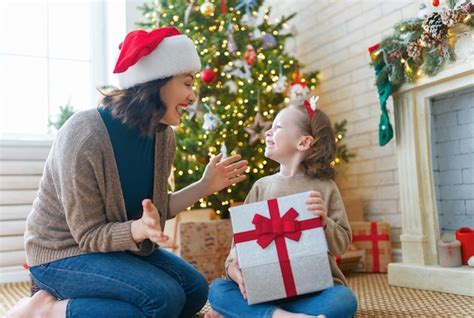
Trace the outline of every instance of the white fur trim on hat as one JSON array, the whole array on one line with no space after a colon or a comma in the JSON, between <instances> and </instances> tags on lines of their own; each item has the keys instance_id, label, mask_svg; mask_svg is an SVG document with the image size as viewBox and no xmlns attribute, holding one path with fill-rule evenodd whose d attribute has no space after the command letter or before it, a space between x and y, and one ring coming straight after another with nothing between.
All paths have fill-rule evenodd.
<instances>
[{"instance_id":1,"label":"white fur trim on hat","mask_svg":"<svg viewBox=\"0 0 474 318\"><path fill-rule=\"evenodd\" d=\"M125 72L117 74L118 81L120 89L125 89L150 81L187 73L190 72L198 72L201 68L201 63L195 46L191 39L185 35L177 35L166 38L148 55L142 57L137 63L130 67Z\"/></svg>"}]
</instances>

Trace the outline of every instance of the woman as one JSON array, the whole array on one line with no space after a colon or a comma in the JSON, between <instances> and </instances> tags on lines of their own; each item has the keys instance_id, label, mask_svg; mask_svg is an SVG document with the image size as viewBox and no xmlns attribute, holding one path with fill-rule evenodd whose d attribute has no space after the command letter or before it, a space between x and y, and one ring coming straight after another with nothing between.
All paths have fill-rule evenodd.
<instances>
[{"instance_id":1,"label":"woman","mask_svg":"<svg viewBox=\"0 0 474 318\"><path fill-rule=\"evenodd\" d=\"M114 72L118 74L120 88L105 95L99 108L80 112L74 115L59 132L46 163L38 194L28 219L25 235L26 252L33 280L42 289L30 299L20 304L8 314L14 317L190 317L206 303L208 288L206 281L192 266L173 254L157 247L173 244L163 232L164 222L205 196L244 180L247 163L237 155L224 159L219 155L211 159L199 181L173 194L168 194L167 179L171 172L176 146L173 132L170 126L179 124L181 109L194 102L196 97L192 89L194 76L201 66L195 46L189 38L171 26L150 31L131 31L120 46L120 53Z\"/></svg>"}]
</instances>

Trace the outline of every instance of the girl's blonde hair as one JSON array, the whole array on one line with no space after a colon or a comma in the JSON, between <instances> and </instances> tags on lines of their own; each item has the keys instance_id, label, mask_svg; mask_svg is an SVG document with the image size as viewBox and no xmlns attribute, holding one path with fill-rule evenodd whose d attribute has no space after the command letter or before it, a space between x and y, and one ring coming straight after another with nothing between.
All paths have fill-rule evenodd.
<instances>
[{"instance_id":1,"label":"girl's blonde hair","mask_svg":"<svg viewBox=\"0 0 474 318\"><path fill-rule=\"evenodd\" d=\"M336 147L335 136L332 127L332 125L327 115L322 110L317 109L313 117L311 119L304 105L299 105L297 106L289 106L297 109L299 113L297 124L303 134L306 135L312 136L314 139L313 143L306 158L301 162L303 173L306 175L313 178L326 179L335 179L335 170L330 163L335 159L336 153Z\"/></svg>"}]
</instances>

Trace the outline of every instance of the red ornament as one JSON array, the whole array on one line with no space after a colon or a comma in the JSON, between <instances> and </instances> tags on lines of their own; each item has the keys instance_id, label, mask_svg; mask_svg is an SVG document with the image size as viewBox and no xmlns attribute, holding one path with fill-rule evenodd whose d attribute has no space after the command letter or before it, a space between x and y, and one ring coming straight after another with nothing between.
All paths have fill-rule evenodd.
<instances>
[{"instance_id":1,"label":"red ornament","mask_svg":"<svg viewBox=\"0 0 474 318\"><path fill-rule=\"evenodd\" d=\"M434 7L438 7L440 3L439 0L433 0L432 4L433 4Z\"/></svg>"},{"instance_id":2,"label":"red ornament","mask_svg":"<svg viewBox=\"0 0 474 318\"><path fill-rule=\"evenodd\" d=\"M257 55L255 50L253 46L249 44L248 46L247 44L247 49L244 55L244 58L248 65L251 66L257 59Z\"/></svg>"},{"instance_id":3,"label":"red ornament","mask_svg":"<svg viewBox=\"0 0 474 318\"><path fill-rule=\"evenodd\" d=\"M203 82L207 84L211 84L216 78L216 74L209 66L205 66L207 67L201 72L201 78Z\"/></svg>"},{"instance_id":4,"label":"red ornament","mask_svg":"<svg viewBox=\"0 0 474 318\"><path fill-rule=\"evenodd\" d=\"M390 55L391 60L396 59L400 59L401 57L401 55L399 51L393 51Z\"/></svg>"}]
</instances>

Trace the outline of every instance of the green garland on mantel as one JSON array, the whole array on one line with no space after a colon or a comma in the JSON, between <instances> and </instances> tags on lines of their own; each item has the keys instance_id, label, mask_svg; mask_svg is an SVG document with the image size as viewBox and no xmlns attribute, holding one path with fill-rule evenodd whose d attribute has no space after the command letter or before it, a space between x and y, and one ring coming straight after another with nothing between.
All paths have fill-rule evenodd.
<instances>
[{"instance_id":1,"label":"green garland on mantel","mask_svg":"<svg viewBox=\"0 0 474 318\"><path fill-rule=\"evenodd\" d=\"M454 48L458 34L466 32L472 32L474 25L472 16L474 11L474 2L470 0L456 1L447 1L447 6L441 10L436 10L430 13L422 14L428 9L423 4L419 11L423 17L404 20L395 25L393 34L384 38L381 42L368 48L372 61L371 65L375 68L376 83L381 109L381 115L379 125L379 145L384 147L393 137L393 129L389 119L386 104L389 97L405 83L414 82L422 75L435 76L446 62L451 63L455 60ZM439 6L439 0L433 0L433 7Z\"/></svg>"}]
</instances>

